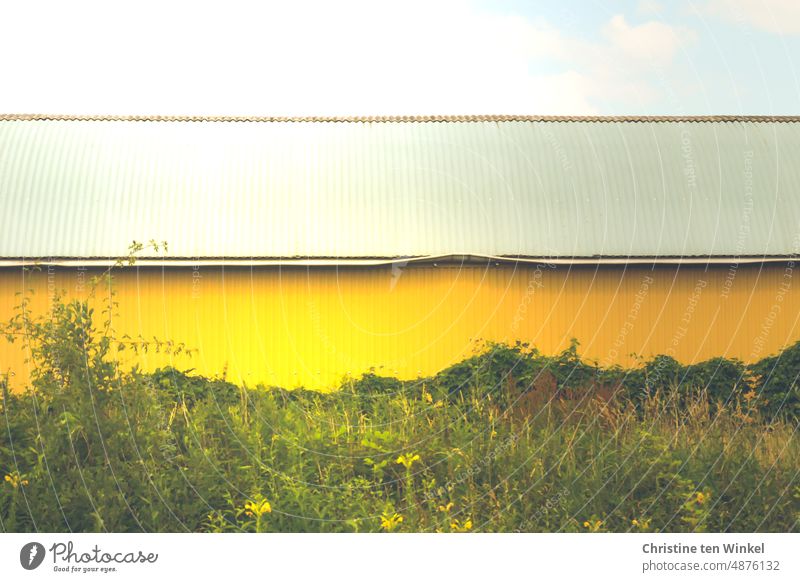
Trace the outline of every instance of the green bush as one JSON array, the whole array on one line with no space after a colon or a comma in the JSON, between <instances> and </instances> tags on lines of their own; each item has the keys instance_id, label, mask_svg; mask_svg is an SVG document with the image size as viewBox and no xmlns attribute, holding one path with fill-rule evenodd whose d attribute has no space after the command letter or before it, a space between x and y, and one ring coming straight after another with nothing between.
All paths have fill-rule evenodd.
<instances>
[{"instance_id":1,"label":"green bush","mask_svg":"<svg viewBox=\"0 0 800 582\"><path fill-rule=\"evenodd\" d=\"M800 418L800 341L776 356L767 357L751 367L749 371L753 378L753 388L761 402L762 409L770 416L781 416L795 420Z\"/></svg>"}]
</instances>

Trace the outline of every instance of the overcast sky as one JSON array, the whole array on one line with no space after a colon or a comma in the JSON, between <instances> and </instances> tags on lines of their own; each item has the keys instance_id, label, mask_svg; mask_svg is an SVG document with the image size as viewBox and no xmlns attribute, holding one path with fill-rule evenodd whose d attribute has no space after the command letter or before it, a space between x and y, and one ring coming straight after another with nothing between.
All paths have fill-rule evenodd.
<instances>
[{"instance_id":1,"label":"overcast sky","mask_svg":"<svg viewBox=\"0 0 800 582\"><path fill-rule=\"evenodd\" d=\"M800 0L539 0L454 0L245 2L232 0L216 3L137 0L120 9L116 2L0 0L0 112L16 113L300 115L449 114L480 113L575 114L800 114Z\"/></svg>"}]
</instances>

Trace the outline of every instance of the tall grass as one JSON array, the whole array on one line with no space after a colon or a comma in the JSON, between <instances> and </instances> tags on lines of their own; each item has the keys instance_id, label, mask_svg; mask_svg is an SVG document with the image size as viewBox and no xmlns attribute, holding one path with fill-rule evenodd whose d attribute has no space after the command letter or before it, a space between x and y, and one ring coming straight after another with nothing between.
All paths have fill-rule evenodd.
<instances>
[{"instance_id":1,"label":"tall grass","mask_svg":"<svg viewBox=\"0 0 800 582\"><path fill-rule=\"evenodd\" d=\"M34 366L29 388L12 394L3 383L0 416L0 529L7 531L401 531L448 532L485 531L797 531L800 514L800 456L796 417L794 353L748 370L738 362L720 361L689 369L659 359L637 370L601 370L577 357L577 346L554 358L545 358L527 345L495 346L430 378L407 383L370 375L345 381L334 394L234 386L223 379L196 378L168 368L152 374L122 369L115 361L117 346L104 325L98 326L88 302L56 303L47 318L31 319L23 311L4 329L11 339L25 337Z\"/></svg>"}]
</instances>

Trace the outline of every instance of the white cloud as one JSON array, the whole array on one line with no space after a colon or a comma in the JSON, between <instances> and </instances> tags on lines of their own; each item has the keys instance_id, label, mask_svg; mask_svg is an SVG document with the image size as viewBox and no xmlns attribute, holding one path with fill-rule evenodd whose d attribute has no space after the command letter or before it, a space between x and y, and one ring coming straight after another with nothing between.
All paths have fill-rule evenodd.
<instances>
[{"instance_id":1,"label":"white cloud","mask_svg":"<svg viewBox=\"0 0 800 582\"><path fill-rule=\"evenodd\" d=\"M642 78L648 65L669 66L688 34L656 21L631 26L622 15L612 17L604 29L602 40L594 42L568 37L550 24L480 8L465 0L382 2L343 0L335 2L249 2L235 0L219 5L142 0L125 8L105 2L18 2L6 9L3 20L9 25L0 38L0 55L5 55L0 91L0 110L75 113L335 115L450 113L493 113L576 114L595 113L600 102L610 99L639 104L653 99L658 90Z\"/></svg>"},{"instance_id":2,"label":"white cloud","mask_svg":"<svg viewBox=\"0 0 800 582\"><path fill-rule=\"evenodd\" d=\"M660 14L663 10L663 7L661 3L655 0L640 0L637 7L638 12L647 16L651 16Z\"/></svg>"},{"instance_id":3,"label":"white cloud","mask_svg":"<svg viewBox=\"0 0 800 582\"><path fill-rule=\"evenodd\" d=\"M800 34L800 2L796 0L709 0L701 9L706 13L721 17L729 21L745 26L750 26L767 32L785 35Z\"/></svg>"},{"instance_id":4,"label":"white cloud","mask_svg":"<svg viewBox=\"0 0 800 582\"><path fill-rule=\"evenodd\" d=\"M615 15L603 31L613 47L619 50L626 59L644 61L651 66L665 66L672 62L681 45L692 37L690 33L670 26L662 22L651 21L637 26L632 26L627 23L623 15Z\"/></svg>"}]
</instances>

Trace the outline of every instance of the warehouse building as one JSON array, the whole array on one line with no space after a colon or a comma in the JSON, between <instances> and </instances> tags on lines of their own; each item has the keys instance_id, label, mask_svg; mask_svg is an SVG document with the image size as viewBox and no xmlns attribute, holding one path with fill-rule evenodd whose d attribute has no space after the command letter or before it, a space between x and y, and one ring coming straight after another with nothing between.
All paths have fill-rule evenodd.
<instances>
[{"instance_id":1,"label":"warehouse building","mask_svg":"<svg viewBox=\"0 0 800 582\"><path fill-rule=\"evenodd\" d=\"M583 355L605 365L630 365L657 354L668 354L687 364L722 355L753 362L800 339L800 302L794 261L800 247L800 117L583 118L499 116L382 118L105 118L0 115L0 319L10 318L23 290L34 288L31 310L42 313L61 290L66 298L86 296L88 280L127 254L131 241L168 241L168 252L142 251L134 267L114 270L119 304L114 333L181 342L197 351L191 358L142 353L137 362L148 369L171 365L244 383L325 388L374 368L378 373L408 378L430 374L472 354L486 341L531 343L545 353L559 352L577 338ZM22 383L30 371L19 345L1 342L0 369Z\"/></svg>"}]
</instances>

